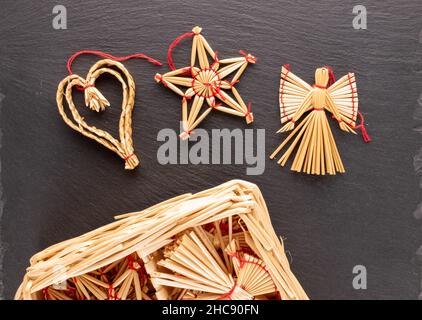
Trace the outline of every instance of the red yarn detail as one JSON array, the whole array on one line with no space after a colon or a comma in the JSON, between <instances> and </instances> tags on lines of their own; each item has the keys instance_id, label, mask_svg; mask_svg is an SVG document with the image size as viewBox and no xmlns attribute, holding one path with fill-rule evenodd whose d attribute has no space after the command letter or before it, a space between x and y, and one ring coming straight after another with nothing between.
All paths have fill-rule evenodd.
<instances>
[{"instance_id":1,"label":"red yarn detail","mask_svg":"<svg viewBox=\"0 0 422 320\"><path fill-rule=\"evenodd\" d=\"M282 81L280 87L280 102L282 109L283 116L286 116L285 106L283 101L284 87L285 82L288 74L290 71L290 66L289 64L285 64L284 67L287 71L285 75L282 79Z\"/></svg>"},{"instance_id":2,"label":"red yarn detail","mask_svg":"<svg viewBox=\"0 0 422 320\"><path fill-rule=\"evenodd\" d=\"M244 56L247 62L256 63L257 59L257 58L254 57L249 54L245 53L243 50L239 50L239 53Z\"/></svg>"},{"instance_id":3,"label":"red yarn detail","mask_svg":"<svg viewBox=\"0 0 422 320\"><path fill-rule=\"evenodd\" d=\"M354 95L356 92L353 88L351 79L350 74L351 73L348 73L348 79L349 83L352 93L352 119L356 120L355 119L356 115L355 114L355 99L354 101L355 96Z\"/></svg>"},{"instance_id":4,"label":"red yarn detail","mask_svg":"<svg viewBox=\"0 0 422 320\"><path fill-rule=\"evenodd\" d=\"M354 127L354 129L360 129L361 131L362 137L365 143L372 141L372 139L367 132L364 122L364 118L361 112L359 111L358 113L361 120L360 124L359 125Z\"/></svg>"},{"instance_id":5,"label":"red yarn detail","mask_svg":"<svg viewBox=\"0 0 422 320\"><path fill-rule=\"evenodd\" d=\"M324 68L326 68L328 70L329 74L329 79L327 84L327 88L329 87L336 82L336 77L335 79L334 73L331 67L327 66L324 66Z\"/></svg>"},{"instance_id":6,"label":"red yarn detail","mask_svg":"<svg viewBox=\"0 0 422 320\"><path fill-rule=\"evenodd\" d=\"M45 287L47 288L42 289L43 297L44 295L44 300L48 300L50 299L50 295L48 291L49 287Z\"/></svg>"},{"instance_id":7,"label":"red yarn detail","mask_svg":"<svg viewBox=\"0 0 422 320\"><path fill-rule=\"evenodd\" d=\"M246 117L250 115L251 113L251 104L252 103L248 102L248 111L246 112L244 116Z\"/></svg>"},{"instance_id":8,"label":"red yarn detail","mask_svg":"<svg viewBox=\"0 0 422 320\"><path fill-rule=\"evenodd\" d=\"M72 68L72 64L75 59L79 56L83 54L91 54L96 55L100 57L117 61L122 62L120 61L125 61L134 58L138 58L145 59L149 62L155 65L161 66L163 64L162 63L144 54L140 53L130 55L121 57L117 57L110 54L105 53L101 51L93 50L82 50L75 53L68 59L67 64L67 68L70 75L74 74L73 73Z\"/></svg>"},{"instance_id":9,"label":"red yarn detail","mask_svg":"<svg viewBox=\"0 0 422 320\"><path fill-rule=\"evenodd\" d=\"M327 86L322 86L315 84L312 86L320 89L327 89Z\"/></svg>"},{"instance_id":10,"label":"red yarn detail","mask_svg":"<svg viewBox=\"0 0 422 320\"><path fill-rule=\"evenodd\" d=\"M219 225L220 227L220 229L222 233L222 235L225 235L229 233L229 226L228 222L224 221L221 221Z\"/></svg>"},{"instance_id":11,"label":"red yarn detail","mask_svg":"<svg viewBox=\"0 0 422 320\"><path fill-rule=\"evenodd\" d=\"M182 34L182 35L178 37L170 44L167 55L167 62L170 69L174 71L175 70L176 70L172 56L172 52L177 45L184 39L189 37L193 37L195 34L194 32L190 32L188 33Z\"/></svg>"},{"instance_id":12,"label":"red yarn detail","mask_svg":"<svg viewBox=\"0 0 422 320\"><path fill-rule=\"evenodd\" d=\"M217 51L214 51L214 55L213 60L214 58L214 63L219 63L218 55Z\"/></svg>"},{"instance_id":13,"label":"red yarn detail","mask_svg":"<svg viewBox=\"0 0 422 320\"><path fill-rule=\"evenodd\" d=\"M314 108L311 110L316 111L322 111L325 109L323 108Z\"/></svg>"},{"instance_id":14,"label":"red yarn detail","mask_svg":"<svg viewBox=\"0 0 422 320\"><path fill-rule=\"evenodd\" d=\"M162 83L164 86L164 87L168 87L168 85L166 81L164 81L163 76L158 74L156 74L155 77L155 79Z\"/></svg>"},{"instance_id":15,"label":"red yarn detail","mask_svg":"<svg viewBox=\"0 0 422 320\"><path fill-rule=\"evenodd\" d=\"M231 296L234 292L234 290L235 290L237 286L236 282L233 287L226 293L220 296L218 299L225 299L227 298L231 300Z\"/></svg>"},{"instance_id":16,"label":"red yarn detail","mask_svg":"<svg viewBox=\"0 0 422 320\"><path fill-rule=\"evenodd\" d=\"M253 264L257 266L266 272L270 277L273 282L275 292L278 293L277 287L270 274L266 267L259 263L254 261L249 261L245 259L241 256L239 252L227 252L228 255L238 260L240 264L240 269L244 267L245 264ZM231 295L232 295L237 285L236 283L228 292L220 296L219 299L222 299L227 298L231 299ZM242 289L246 289L242 286L241 287Z\"/></svg>"},{"instance_id":17,"label":"red yarn detail","mask_svg":"<svg viewBox=\"0 0 422 320\"><path fill-rule=\"evenodd\" d=\"M76 86L77 90L82 91L83 91L88 88L90 87L94 87L94 85L93 84L89 84L83 87Z\"/></svg>"},{"instance_id":18,"label":"red yarn detail","mask_svg":"<svg viewBox=\"0 0 422 320\"><path fill-rule=\"evenodd\" d=\"M113 291L114 289L112 284L109 284L108 292L107 296L108 300L120 300L117 295L118 294L113 294Z\"/></svg>"},{"instance_id":19,"label":"red yarn detail","mask_svg":"<svg viewBox=\"0 0 422 320\"><path fill-rule=\"evenodd\" d=\"M213 109L217 109L218 107L222 106L222 103L217 103L213 102L215 103L211 104L211 108Z\"/></svg>"},{"instance_id":20,"label":"red yarn detail","mask_svg":"<svg viewBox=\"0 0 422 320\"><path fill-rule=\"evenodd\" d=\"M126 161L128 160L136 154L133 153L129 155L124 158L125 162Z\"/></svg>"},{"instance_id":21,"label":"red yarn detail","mask_svg":"<svg viewBox=\"0 0 422 320\"><path fill-rule=\"evenodd\" d=\"M193 130L186 130L182 132L179 136L179 137L183 137L182 136L184 133L188 135L188 136L192 135L190 134L193 133Z\"/></svg>"},{"instance_id":22,"label":"red yarn detail","mask_svg":"<svg viewBox=\"0 0 422 320\"><path fill-rule=\"evenodd\" d=\"M238 78L237 80L230 82L226 80L224 81L226 82L232 87L236 84L240 82L240 81Z\"/></svg>"},{"instance_id":23,"label":"red yarn detail","mask_svg":"<svg viewBox=\"0 0 422 320\"><path fill-rule=\"evenodd\" d=\"M196 95L201 97L208 98L214 97L218 95L221 91L219 86L220 86L222 81L221 80L219 73L215 71L211 68L203 68L193 76L193 74L192 73L192 78L191 85L192 89ZM210 88L211 92L211 93L207 95L201 93L201 95L195 88L195 84L198 80L196 78L200 73L204 71L212 71L217 78L217 80L210 83L204 84L202 85L206 85ZM218 85L215 89L213 86L213 84L218 84Z\"/></svg>"}]
</instances>

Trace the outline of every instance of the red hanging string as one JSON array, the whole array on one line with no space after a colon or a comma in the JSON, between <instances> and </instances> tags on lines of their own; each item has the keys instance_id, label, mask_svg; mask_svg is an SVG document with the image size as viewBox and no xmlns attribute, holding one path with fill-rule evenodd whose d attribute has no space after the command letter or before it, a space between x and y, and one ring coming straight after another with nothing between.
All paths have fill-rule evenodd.
<instances>
[{"instance_id":1,"label":"red hanging string","mask_svg":"<svg viewBox=\"0 0 422 320\"><path fill-rule=\"evenodd\" d=\"M326 68L328 70L329 74L329 79L327 84L327 88L329 87L336 82L336 77L335 79L334 73L331 67L327 66L324 66L324 68Z\"/></svg>"},{"instance_id":2,"label":"red hanging string","mask_svg":"<svg viewBox=\"0 0 422 320\"><path fill-rule=\"evenodd\" d=\"M176 70L172 56L172 52L177 45L184 39L189 37L193 37L195 34L194 32L191 32L183 34L182 35L178 37L170 44L167 55L167 61L168 65L171 70Z\"/></svg>"},{"instance_id":3,"label":"red hanging string","mask_svg":"<svg viewBox=\"0 0 422 320\"><path fill-rule=\"evenodd\" d=\"M364 118L361 112L359 110L358 114L360 118L361 121L359 125L355 126L354 129L360 129L361 131L362 137L365 143L368 143L373 140L372 139L367 132L364 122Z\"/></svg>"},{"instance_id":4,"label":"red hanging string","mask_svg":"<svg viewBox=\"0 0 422 320\"><path fill-rule=\"evenodd\" d=\"M145 59L149 62L155 65L162 66L162 63L144 54L140 53L130 55L121 57L117 57L110 54L105 53L101 51L93 50L82 50L75 53L68 59L67 64L67 68L70 75L74 74L71 67L74 60L79 56L85 54L91 54L96 55L103 58L110 59L121 62L121 61L125 61L130 59L137 58Z\"/></svg>"}]
</instances>

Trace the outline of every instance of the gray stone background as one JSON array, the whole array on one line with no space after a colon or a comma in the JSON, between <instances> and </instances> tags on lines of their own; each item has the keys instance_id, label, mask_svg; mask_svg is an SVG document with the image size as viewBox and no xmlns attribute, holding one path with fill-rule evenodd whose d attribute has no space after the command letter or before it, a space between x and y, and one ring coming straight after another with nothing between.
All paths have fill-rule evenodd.
<instances>
[{"instance_id":1,"label":"gray stone background","mask_svg":"<svg viewBox=\"0 0 422 320\"><path fill-rule=\"evenodd\" d=\"M233 1L27 1L2 0L0 14L0 126L1 130L0 275L0 296L12 299L32 255L48 246L111 222L113 215L142 209L184 192L196 192L234 178L242 178L259 184L267 202L276 232L284 237L286 247L291 256L292 268L312 299L416 299L421 289L421 269L416 253L422 241L421 222L414 218L421 216L418 182L421 165L419 125L422 119L421 86L422 67L421 2L416 0L398 1L307 1L303 0ZM245 165L160 165L155 158L159 144L155 139L160 128L178 129L181 99L153 81L153 74L167 70L134 59L125 63L137 82L136 108L134 115L134 140L143 165L134 172L124 171L122 161L112 153L65 126L56 109L55 95L58 82L66 76L66 60L74 52L83 49L96 49L120 56L142 51L164 62L168 46L175 37L192 29L196 25L202 26L204 35L221 57L236 56L240 48L258 57L258 63L248 68L237 87L245 98L252 102L255 121L249 128L266 128L266 155L270 154L283 137L274 134L279 127L278 100L279 72L282 64L289 63L296 74L311 83L316 66L331 65L339 77L349 71L356 72L361 107L374 142L365 145L359 137L340 133L333 121L332 128L348 173L334 177L317 177L295 174L267 159L265 174L258 176L245 176ZM202 128L247 128L243 119L215 113L203 123ZM102 116L88 118L95 124L116 133L119 108L112 107ZM352 286L354 265L365 265L368 272L368 290L354 290ZM352 8L359 4L365 5L368 12L368 30L354 30ZM67 8L68 30L54 30L52 8L61 3ZM105 78L98 84L114 106L119 105L120 93L112 79ZM185 41L175 51L175 61L178 66L188 63L190 41ZM97 58L86 56L76 60L75 72L84 75Z\"/></svg>"}]
</instances>

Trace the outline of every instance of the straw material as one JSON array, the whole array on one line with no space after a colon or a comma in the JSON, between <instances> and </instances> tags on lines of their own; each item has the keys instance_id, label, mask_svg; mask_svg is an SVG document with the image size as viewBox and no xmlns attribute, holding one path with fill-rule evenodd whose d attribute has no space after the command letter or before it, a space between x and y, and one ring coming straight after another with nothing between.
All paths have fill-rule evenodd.
<instances>
[{"instance_id":1,"label":"straw material","mask_svg":"<svg viewBox=\"0 0 422 320\"><path fill-rule=\"evenodd\" d=\"M117 221L78 237L52 246L33 256L22 283L16 293L15 299L108 299L112 300L129 299L242 299L308 299L306 294L292 272L282 244L276 235L272 226L265 202L259 189L256 185L240 180L234 180L208 190L194 194L183 194L142 211L116 216Z\"/></svg>"},{"instance_id":2,"label":"straw material","mask_svg":"<svg viewBox=\"0 0 422 320\"><path fill-rule=\"evenodd\" d=\"M280 95L280 105L281 123L285 125L277 132L285 132L293 130L289 135L270 157L272 159L291 141L290 145L278 162L283 167L292 153L297 148L296 154L292 165L291 170L308 174L323 175L327 174L334 175L338 172L343 173L345 172L325 111L330 112L339 125L340 129L346 132L355 133L356 123L358 112L358 98L355 79L355 75L351 73L347 74L331 85L329 81L333 80L332 70L327 67L317 68L315 75L315 85L311 86L291 72L287 66L283 66L281 72ZM300 123L295 125L301 119Z\"/></svg>"},{"instance_id":3,"label":"straw material","mask_svg":"<svg viewBox=\"0 0 422 320\"><path fill-rule=\"evenodd\" d=\"M119 155L125 162L125 169L131 170L138 166L139 161L134 152L132 136L132 113L134 105L135 93L135 84L133 78L122 63L109 59L103 59L94 64L89 71L85 79L76 74L72 74L63 79L60 83L57 90L56 99L59 112L66 124L83 135L96 141ZM97 78L105 72L115 77L121 83L123 92L122 109L119 124L119 139L117 139L107 132L87 124L84 119L79 113L73 101L72 93L74 87L84 89L85 103L91 110L98 112L104 111L110 104L101 92L94 86ZM68 117L64 105L64 96L72 117Z\"/></svg>"},{"instance_id":4,"label":"straw material","mask_svg":"<svg viewBox=\"0 0 422 320\"><path fill-rule=\"evenodd\" d=\"M256 63L256 57L241 51L242 56L234 58L219 60L217 56L217 52L213 50L207 41L201 34L201 27L195 27L192 31L193 40L190 66L173 70L162 75L158 73L155 76L155 80L182 97L182 115L183 131L180 136L183 139L187 139L192 131L205 119L213 109L244 118L248 124L253 122L253 115L250 110L250 104L247 106L236 89L234 84L236 84L248 65ZM235 73L231 80L224 79L232 73ZM205 102L208 107L200 113ZM191 106L188 108L188 100L192 100ZM231 90L232 96L228 94L225 90ZM197 62L200 67L195 67ZM168 53L171 54L171 48ZM186 90L181 88L189 88Z\"/></svg>"}]
</instances>

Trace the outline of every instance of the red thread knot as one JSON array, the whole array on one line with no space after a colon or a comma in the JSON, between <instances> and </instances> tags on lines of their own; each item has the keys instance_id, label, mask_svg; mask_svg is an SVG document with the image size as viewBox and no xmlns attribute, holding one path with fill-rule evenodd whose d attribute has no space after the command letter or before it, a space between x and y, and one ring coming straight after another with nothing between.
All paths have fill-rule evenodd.
<instances>
[{"instance_id":1,"label":"red thread knot","mask_svg":"<svg viewBox=\"0 0 422 320\"><path fill-rule=\"evenodd\" d=\"M366 128L365 127L364 118L361 112L359 110L358 114L361 120L361 123L357 126L354 127L354 129L360 129L361 131L362 137L365 143L368 143L373 140L372 139L367 132Z\"/></svg>"},{"instance_id":2,"label":"red thread knot","mask_svg":"<svg viewBox=\"0 0 422 320\"><path fill-rule=\"evenodd\" d=\"M216 50L214 53L214 58L213 56L214 60L214 63L219 63L218 54Z\"/></svg>"},{"instance_id":3,"label":"red thread knot","mask_svg":"<svg viewBox=\"0 0 422 320\"><path fill-rule=\"evenodd\" d=\"M245 53L243 50L239 50L239 53L244 56L247 62L250 63L256 63L257 60L258 59L250 54Z\"/></svg>"},{"instance_id":4,"label":"red thread knot","mask_svg":"<svg viewBox=\"0 0 422 320\"><path fill-rule=\"evenodd\" d=\"M213 109L217 109L219 107L223 105L220 103L215 103L215 101L211 104L211 108Z\"/></svg>"},{"instance_id":5,"label":"red thread knot","mask_svg":"<svg viewBox=\"0 0 422 320\"><path fill-rule=\"evenodd\" d=\"M158 74L156 74L155 77L156 80L164 85L164 87L167 87L168 86L166 81L164 80L162 75Z\"/></svg>"},{"instance_id":6,"label":"red thread knot","mask_svg":"<svg viewBox=\"0 0 422 320\"><path fill-rule=\"evenodd\" d=\"M129 155L124 158L125 161L127 161L136 154L133 153Z\"/></svg>"},{"instance_id":7,"label":"red thread knot","mask_svg":"<svg viewBox=\"0 0 422 320\"><path fill-rule=\"evenodd\" d=\"M229 82L227 81L232 88L235 84L236 84L240 82L239 78L238 80L232 81L234 82Z\"/></svg>"},{"instance_id":8,"label":"red thread knot","mask_svg":"<svg viewBox=\"0 0 422 320\"><path fill-rule=\"evenodd\" d=\"M94 87L94 84L89 84L83 87L79 86L75 87L78 89L76 90L83 91L90 87Z\"/></svg>"},{"instance_id":9,"label":"red thread knot","mask_svg":"<svg viewBox=\"0 0 422 320\"><path fill-rule=\"evenodd\" d=\"M247 117L251 114L251 104L252 103L248 102L248 107L247 111L244 116Z\"/></svg>"}]
</instances>

